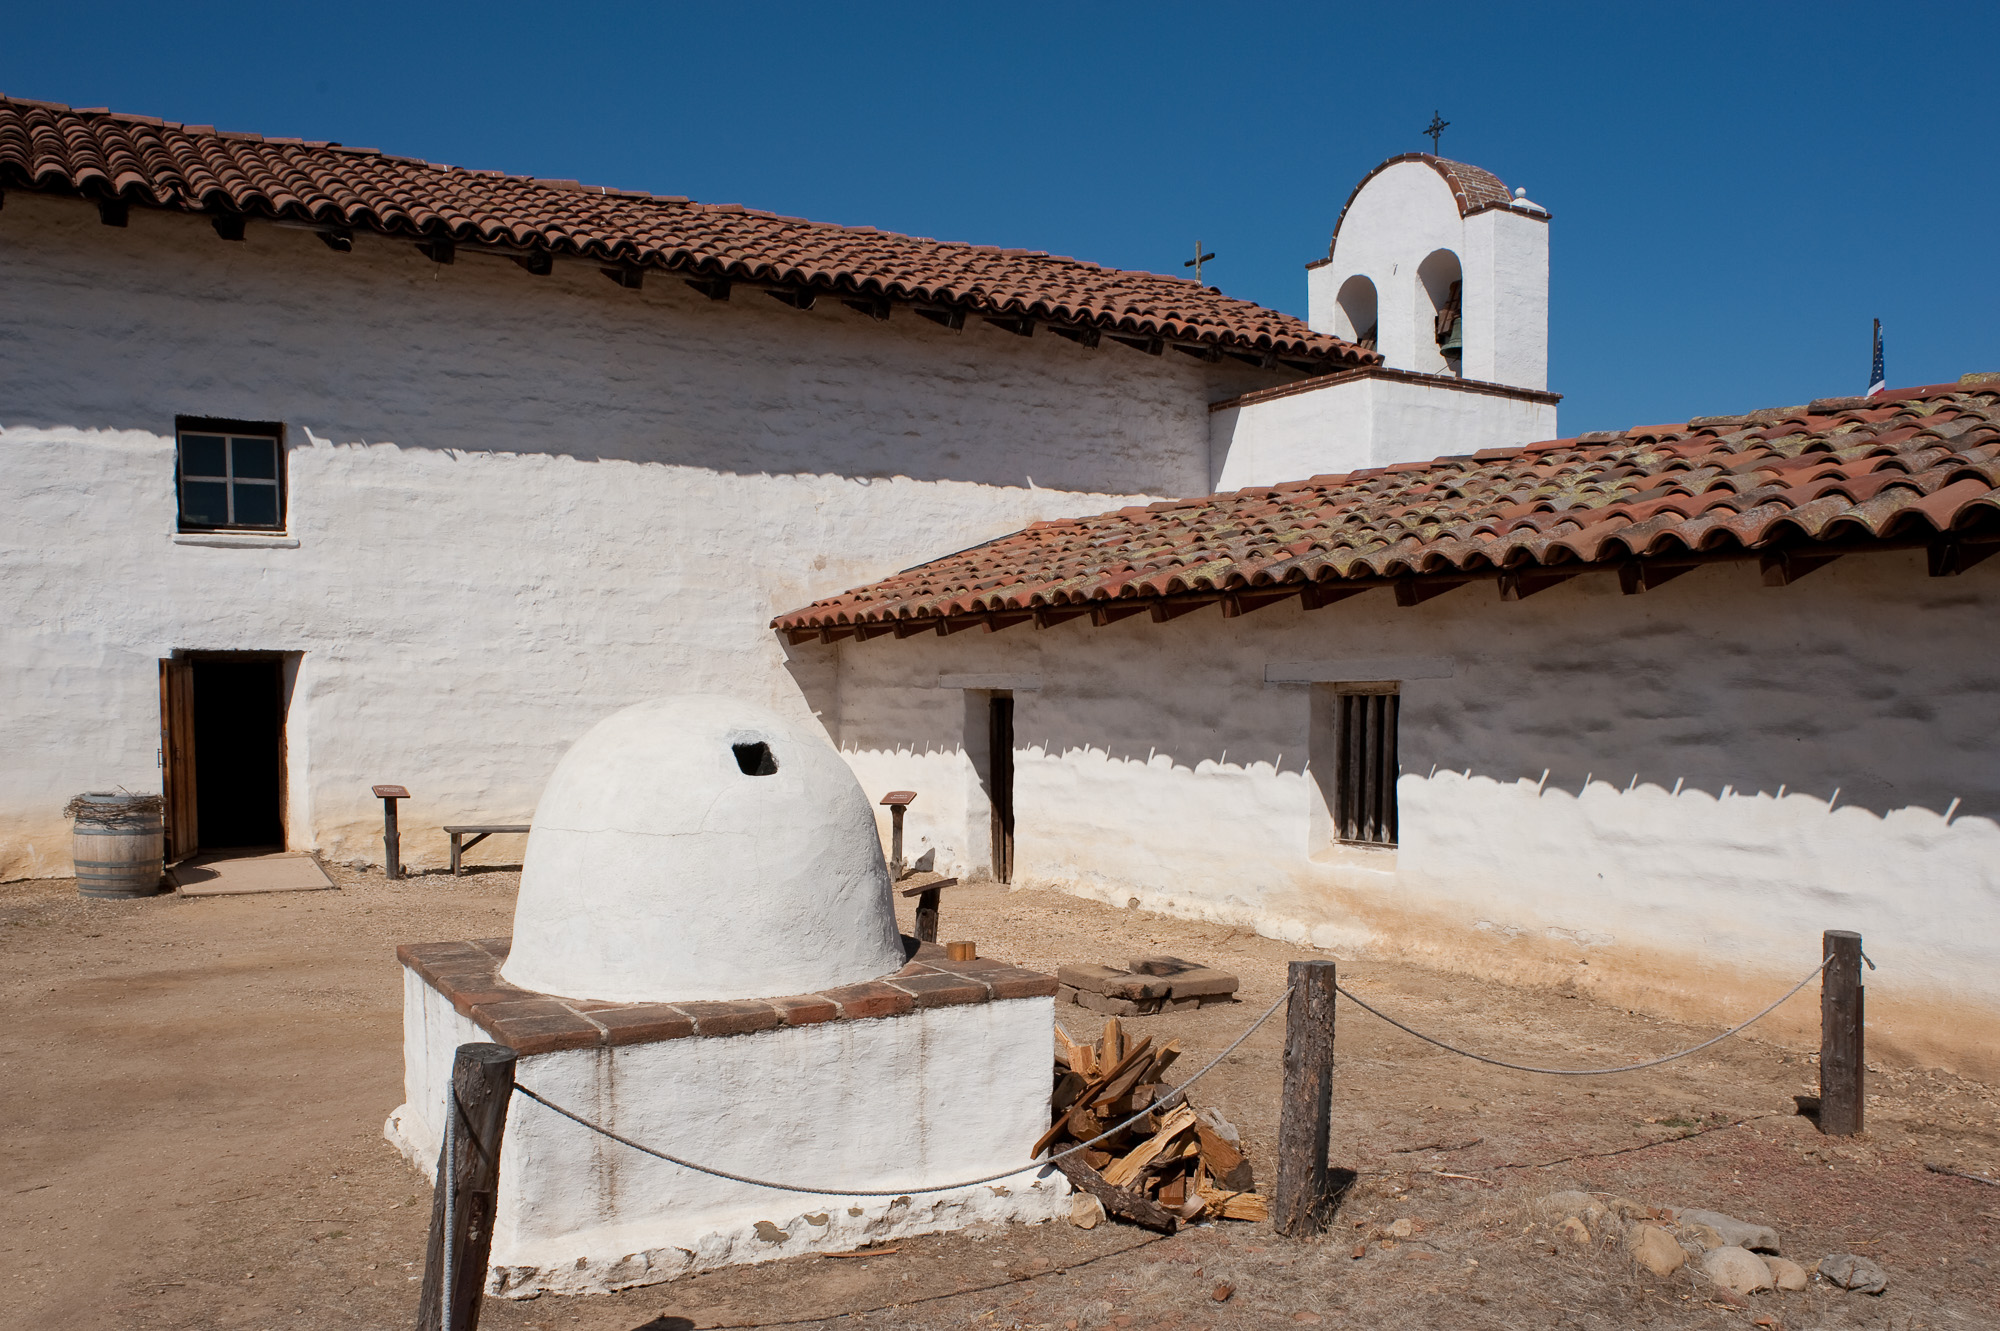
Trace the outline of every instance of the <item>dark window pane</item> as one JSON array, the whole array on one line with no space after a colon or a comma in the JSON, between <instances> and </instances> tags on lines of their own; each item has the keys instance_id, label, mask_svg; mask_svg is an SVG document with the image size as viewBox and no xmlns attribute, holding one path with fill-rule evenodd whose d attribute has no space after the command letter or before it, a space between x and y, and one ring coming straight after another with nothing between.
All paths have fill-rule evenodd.
<instances>
[{"instance_id":1,"label":"dark window pane","mask_svg":"<svg viewBox=\"0 0 2000 1331\"><path fill-rule=\"evenodd\" d=\"M238 484L234 487L235 501L235 524L240 525L276 526L278 521L278 493L276 485Z\"/></svg>"},{"instance_id":2,"label":"dark window pane","mask_svg":"<svg viewBox=\"0 0 2000 1331\"><path fill-rule=\"evenodd\" d=\"M181 439L182 476L206 476L221 477L226 475L224 450L226 441L221 437L202 435L183 435Z\"/></svg>"},{"instance_id":3,"label":"dark window pane","mask_svg":"<svg viewBox=\"0 0 2000 1331\"><path fill-rule=\"evenodd\" d=\"M232 438L234 457L234 477L275 479L277 475L276 462L276 440L249 438Z\"/></svg>"},{"instance_id":4,"label":"dark window pane","mask_svg":"<svg viewBox=\"0 0 2000 1331\"><path fill-rule=\"evenodd\" d=\"M182 487L182 522L196 525L221 525L227 523L226 497L227 485L221 482L186 481Z\"/></svg>"}]
</instances>

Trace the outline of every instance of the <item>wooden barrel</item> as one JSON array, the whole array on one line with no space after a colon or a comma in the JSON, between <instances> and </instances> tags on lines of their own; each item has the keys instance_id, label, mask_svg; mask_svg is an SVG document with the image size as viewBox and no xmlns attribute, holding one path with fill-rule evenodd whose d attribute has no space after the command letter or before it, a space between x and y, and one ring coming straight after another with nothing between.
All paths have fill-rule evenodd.
<instances>
[{"instance_id":1,"label":"wooden barrel","mask_svg":"<svg viewBox=\"0 0 2000 1331\"><path fill-rule=\"evenodd\" d=\"M164 869L164 823L159 797L116 793L86 793L72 802L74 863L80 894L92 898L130 898L151 896L158 892Z\"/></svg>"}]
</instances>

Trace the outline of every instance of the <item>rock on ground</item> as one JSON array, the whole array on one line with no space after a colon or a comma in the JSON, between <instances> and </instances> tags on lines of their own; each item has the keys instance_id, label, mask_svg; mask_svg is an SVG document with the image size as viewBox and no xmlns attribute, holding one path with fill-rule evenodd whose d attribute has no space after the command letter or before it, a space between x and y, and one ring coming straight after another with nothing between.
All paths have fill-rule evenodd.
<instances>
[{"instance_id":1,"label":"rock on ground","mask_svg":"<svg viewBox=\"0 0 2000 1331\"><path fill-rule=\"evenodd\" d=\"M1835 1285L1862 1293L1879 1295L1886 1289L1888 1278L1886 1271L1872 1260L1852 1254L1829 1254L1818 1263L1818 1272Z\"/></svg>"},{"instance_id":2,"label":"rock on ground","mask_svg":"<svg viewBox=\"0 0 2000 1331\"><path fill-rule=\"evenodd\" d=\"M1781 1252L1779 1236L1772 1227L1744 1222L1722 1213L1697 1209L1689 1209L1679 1212L1679 1221L1685 1227L1700 1225L1710 1228L1719 1236L1722 1246L1733 1246L1755 1251L1775 1254Z\"/></svg>"},{"instance_id":3,"label":"rock on ground","mask_svg":"<svg viewBox=\"0 0 2000 1331\"><path fill-rule=\"evenodd\" d=\"M1803 1267L1785 1258L1766 1255L1763 1259L1772 1276L1776 1288L1781 1291L1792 1292L1803 1291L1808 1286L1808 1274Z\"/></svg>"},{"instance_id":4,"label":"rock on ground","mask_svg":"<svg viewBox=\"0 0 2000 1331\"><path fill-rule=\"evenodd\" d=\"M1774 1285L1772 1273L1760 1257L1741 1247L1726 1245L1707 1252L1701 1257L1701 1270L1715 1283L1739 1295L1772 1289Z\"/></svg>"},{"instance_id":5,"label":"rock on ground","mask_svg":"<svg viewBox=\"0 0 2000 1331\"><path fill-rule=\"evenodd\" d=\"M1664 1276L1670 1275L1681 1268L1687 1260L1686 1252L1676 1240L1664 1230L1655 1225L1640 1225L1635 1230L1630 1244L1632 1255L1637 1262L1655 1275Z\"/></svg>"}]
</instances>

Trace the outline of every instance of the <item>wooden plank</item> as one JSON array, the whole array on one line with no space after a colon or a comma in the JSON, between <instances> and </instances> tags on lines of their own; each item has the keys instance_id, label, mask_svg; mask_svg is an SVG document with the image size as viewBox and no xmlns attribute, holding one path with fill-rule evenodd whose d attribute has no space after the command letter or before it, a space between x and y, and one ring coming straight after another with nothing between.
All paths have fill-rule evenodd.
<instances>
[{"instance_id":1,"label":"wooden plank","mask_svg":"<svg viewBox=\"0 0 2000 1331\"><path fill-rule=\"evenodd\" d=\"M1287 969L1291 995L1288 1013L1278 1150L1275 1222L1279 1233L1303 1238L1321 1230L1331 1196L1327 1165L1334 1058L1335 963L1331 961L1293 961Z\"/></svg>"},{"instance_id":2,"label":"wooden plank","mask_svg":"<svg viewBox=\"0 0 2000 1331\"><path fill-rule=\"evenodd\" d=\"M1099 1173L1076 1156L1057 1162L1056 1166L1078 1189L1098 1198L1108 1212L1162 1233L1173 1234L1178 1227L1180 1217L1150 1199L1128 1190L1109 1185Z\"/></svg>"},{"instance_id":3,"label":"wooden plank","mask_svg":"<svg viewBox=\"0 0 2000 1331\"><path fill-rule=\"evenodd\" d=\"M1052 1092L1050 1101L1052 1109L1058 1112L1066 1111L1077 1102L1088 1083L1088 1079L1078 1072L1071 1070L1064 1073L1057 1082Z\"/></svg>"}]
</instances>

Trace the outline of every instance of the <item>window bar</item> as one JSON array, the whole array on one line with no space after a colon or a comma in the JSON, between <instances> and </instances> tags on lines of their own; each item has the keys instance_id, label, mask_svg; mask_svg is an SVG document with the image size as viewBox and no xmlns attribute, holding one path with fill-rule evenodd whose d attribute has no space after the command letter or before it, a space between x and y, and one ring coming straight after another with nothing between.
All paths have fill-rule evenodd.
<instances>
[{"instance_id":1,"label":"window bar","mask_svg":"<svg viewBox=\"0 0 2000 1331\"><path fill-rule=\"evenodd\" d=\"M1356 695L1343 693L1338 696L1339 710L1338 772L1339 838L1352 842L1358 835L1357 817L1358 801L1359 765L1356 758L1357 734L1355 711Z\"/></svg>"},{"instance_id":2,"label":"window bar","mask_svg":"<svg viewBox=\"0 0 2000 1331\"><path fill-rule=\"evenodd\" d=\"M1363 717L1362 738L1361 786L1363 798L1361 841L1372 842L1379 840L1378 793L1374 788L1380 759L1380 695L1361 695L1359 700Z\"/></svg>"},{"instance_id":3,"label":"window bar","mask_svg":"<svg viewBox=\"0 0 2000 1331\"><path fill-rule=\"evenodd\" d=\"M1399 817L1397 799L1397 780L1399 773L1399 694L1383 695L1382 749L1383 753L1381 787L1383 842L1393 845L1399 842Z\"/></svg>"}]
</instances>

